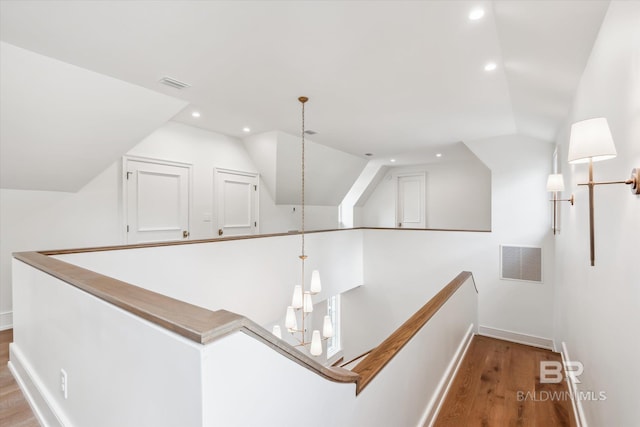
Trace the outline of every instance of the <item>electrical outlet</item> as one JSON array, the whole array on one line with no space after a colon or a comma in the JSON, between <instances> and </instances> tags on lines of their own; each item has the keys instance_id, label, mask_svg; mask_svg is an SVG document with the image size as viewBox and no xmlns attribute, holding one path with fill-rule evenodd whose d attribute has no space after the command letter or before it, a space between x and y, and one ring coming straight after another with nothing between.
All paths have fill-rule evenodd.
<instances>
[{"instance_id":1,"label":"electrical outlet","mask_svg":"<svg viewBox=\"0 0 640 427\"><path fill-rule=\"evenodd\" d=\"M68 397L68 378L67 373L64 369L60 369L60 390L63 394L64 398L67 399Z\"/></svg>"}]
</instances>

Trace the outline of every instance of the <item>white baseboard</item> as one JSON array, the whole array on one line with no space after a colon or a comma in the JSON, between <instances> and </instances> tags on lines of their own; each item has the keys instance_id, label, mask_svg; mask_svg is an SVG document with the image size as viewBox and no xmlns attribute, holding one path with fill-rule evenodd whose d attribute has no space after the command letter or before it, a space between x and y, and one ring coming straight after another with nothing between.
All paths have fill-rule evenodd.
<instances>
[{"instance_id":1,"label":"white baseboard","mask_svg":"<svg viewBox=\"0 0 640 427\"><path fill-rule=\"evenodd\" d=\"M0 331L10 329L13 327L13 314L12 310L7 312L0 312Z\"/></svg>"},{"instance_id":2,"label":"white baseboard","mask_svg":"<svg viewBox=\"0 0 640 427\"><path fill-rule=\"evenodd\" d=\"M572 406L574 412L574 416L576 420L577 427L588 427L581 400L577 398L578 395L577 384L570 380L567 383L569 391L571 395ZM565 367L565 378L570 378L569 372L566 369L567 361L573 360L569 356L565 341L562 341L562 349L561 353L563 362L563 366Z\"/></svg>"},{"instance_id":3,"label":"white baseboard","mask_svg":"<svg viewBox=\"0 0 640 427\"><path fill-rule=\"evenodd\" d=\"M535 336L511 331L494 328L483 326L479 326L478 333L485 336L501 339L527 345L548 349L554 351L554 343L552 339Z\"/></svg>"},{"instance_id":4,"label":"white baseboard","mask_svg":"<svg viewBox=\"0 0 640 427\"><path fill-rule=\"evenodd\" d=\"M45 427L56 427L71 426L70 422L62 422L55 413L50 402L54 401L46 391L39 379L33 374L33 370L23 356L21 351L12 343L9 348L10 352L10 359L8 366L16 381L23 393L33 412L41 425Z\"/></svg>"},{"instance_id":5,"label":"white baseboard","mask_svg":"<svg viewBox=\"0 0 640 427\"><path fill-rule=\"evenodd\" d=\"M427 426L431 427L435 421L448 391L466 353L474 335L475 329L475 325L472 323L465 334L440 381L432 398L427 406L418 426L419 427Z\"/></svg>"}]
</instances>

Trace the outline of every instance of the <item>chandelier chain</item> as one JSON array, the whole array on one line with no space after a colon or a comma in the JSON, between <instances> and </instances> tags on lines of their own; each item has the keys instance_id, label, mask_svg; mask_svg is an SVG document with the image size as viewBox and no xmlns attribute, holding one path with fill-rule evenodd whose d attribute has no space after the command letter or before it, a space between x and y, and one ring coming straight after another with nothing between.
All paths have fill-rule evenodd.
<instances>
[{"instance_id":1,"label":"chandelier chain","mask_svg":"<svg viewBox=\"0 0 640 427\"><path fill-rule=\"evenodd\" d=\"M302 131L301 168L301 221L302 243L302 256L306 255L305 254L305 189L305 104L306 103L302 102Z\"/></svg>"},{"instance_id":2,"label":"chandelier chain","mask_svg":"<svg viewBox=\"0 0 640 427\"><path fill-rule=\"evenodd\" d=\"M322 341L334 336L333 328L329 315L325 315L322 330L322 339L319 330L313 330L311 338L308 342L306 336L306 316L311 314L313 307L312 295L318 294L321 290L320 276L317 270L312 271L309 291L305 291L305 262L307 257L305 253L305 177L305 152L306 146L305 135L305 104L309 99L301 95L298 99L302 105L301 114L301 226L300 234L301 238L301 255L299 256L301 264L301 279L300 284L295 286L291 305L287 307L285 326L298 343L297 347L305 347L310 344L309 351L310 355L317 356L322 355ZM274 325L273 334L281 339L281 331L279 325ZM300 315L301 323L301 329L298 325L298 315Z\"/></svg>"},{"instance_id":3,"label":"chandelier chain","mask_svg":"<svg viewBox=\"0 0 640 427\"><path fill-rule=\"evenodd\" d=\"M305 281L305 261L306 257L305 252L305 106L306 98L302 97L300 99L302 106L302 121L301 138L302 142L301 149L301 247L301 281L303 301L304 301ZM301 318L302 328L302 338L301 342L303 345L306 341L306 334L305 321L306 313L303 311Z\"/></svg>"}]
</instances>

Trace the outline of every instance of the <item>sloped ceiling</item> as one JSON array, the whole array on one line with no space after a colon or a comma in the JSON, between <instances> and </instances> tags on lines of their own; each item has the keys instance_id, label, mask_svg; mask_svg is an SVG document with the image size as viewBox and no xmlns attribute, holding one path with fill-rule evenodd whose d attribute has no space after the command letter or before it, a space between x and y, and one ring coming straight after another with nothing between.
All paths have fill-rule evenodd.
<instances>
[{"instance_id":1,"label":"sloped ceiling","mask_svg":"<svg viewBox=\"0 0 640 427\"><path fill-rule=\"evenodd\" d=\"M367 163L366 160L332 148L309 141L305 145L305 203L311 205L317 205L338 206ZM282 132L278 132L276 195L276 204L301 204L301 191L300 187L301 175L301 146L299 137Z\"/></svg>"},{"instance_id":2,"label":"sloped ceiling","mask_svg":"<svg viewBox=\"0 0 640 427\"><path fill-rule=\"evenodd\" d=\"M245 139L244 143L246 148L259 171L266 188L277 204L301 204L301 146L299 137L281 132L268 132L263 134L253 136ZM305 203L310 205L329 206L335 206L339 205L368 162L359 157L332 148L317 144L306 138L305 149Z\"/></svg>"},{"instance_id":3,"label":"sloped ceiling","mask_svg":"<svg viewBox=\"0 0 640 427\"><path fill-rule=\"evenodd\" d=\"M0 41L0 184L1 188L75 192L115 161L143 138L184 108L187 102L41 55Z\"/></svg>"},{"instance_id":4,"label":"sloped ceiling","mask_svg":"<svg viewBox=\"0 0 640 427\"><path fill-rule=\"evenodd\" d=\"M6 42L100 73L187 101L192 105L174 118L180 122L243 138L242 127L249 126L254 134L276 130L298 134L298 96L307 95L307 129L315 130L314 141L361 157L368 152L380 159L434 145L518 133L551 142L569 106L608 6L608 1L589 0L517 1L170 1L147 2L91 1L1 1L0 36ZM184 92L162 86L157 81L165 74L191 84ZM483 7L486 16L475 22L467 18L472 8ZM498 66L493 72L484 72L484 65L493 60ZM190 115L195 108L202 114L197 120Z\"/></svg>"}]
</instances>

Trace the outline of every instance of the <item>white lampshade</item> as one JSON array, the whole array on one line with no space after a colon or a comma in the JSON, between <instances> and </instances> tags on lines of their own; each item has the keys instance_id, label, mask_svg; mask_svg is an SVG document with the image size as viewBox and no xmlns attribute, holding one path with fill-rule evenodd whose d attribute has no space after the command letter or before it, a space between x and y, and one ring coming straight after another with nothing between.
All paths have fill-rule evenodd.
<instances>
[{"instance_id":1,"label":"white lampshade","mask_svg":"<svg viewBox=\"0 0 640 427\"><path fill-rule=\"evenodd\" d=\"M280 339L282 338L282 336L281 329L279 325L274 325L272 331L273 335Z\"/></svg>"},{"instance_id":2,"label":"white lampshade","mask_svg":"<svg viewBox=\"0 0 640 427\"><path fill-rule=\"evenodd\" d=\"M310 349L310 354L314 356L318 356L322 354L322 346L320 334L319 330L314 330L312 335L312 339Z\"/></svg>"},{"instance_id":3,"label":"white lampshade","mask_svg":"<svg viewBox=\"0 0 640 427\"><path fill-rule=\"evenodd\" d=\"M557 192L564 191L564 182L562 174L550 174L548 178L547 185L547 191L550 192Z\"/></svg>"},{"instance_id":4,"label":"white lampshade","mask_svg":"<svg viewBox=\"0 0 640 427\"><path fill-rule=\"evenodd\" d=\"M311 279L310 290L312 294L316 294L320 292L321 290L321 282L318 270L313 270Z\"/></svg>"},{"instance_id":5,"label":"white lampshade","mask_svg":"<svg viewBox=\"0 0 640 427\"><path fill-rule=\"evenodd\" d=\"M303 313L309 313L313 311L313 304L311 294L310 292L306 292L305 291L304 296Z\"/></svg>"},{"instance_id":6,"label":"white lampshade","mask_svg":"<svg viewBox=\"0 0 640 427\"><path fill-rule=\"evenodd\" d=\"M606 118L595 118L574 123L571 127L570 143L568 154L568 162L573 164L580 163L586 163L590 160L595 161L607 160L616 157L617 153Z\"/></svg>"},{"instance_id":7,"label":"white lampshade","mask_svg":"<svg viewBox=\"0 0 640 427\"><path fill-rule=\"evenodd\" d=\"M334 336L334 331L333 326L331 322L330 316L326 315L324 316L323 329L323 335L325 338L329 338Z\"/></svg>"},{"instance_id":8,"label":"white lampshade","mask_svg":"<svg viewBox=\"0 0 640 427\"><path fill-rule=\"evenodd\" d=\"M301 308L303 305L303 301L302 286L298 285L294 287L294 291L292 299L292 307L295 308Z\"/></svg>"},{"instance_id":9,"label":"white lampshade","mask_svg":"<svg viewBox=\"0 0 640 427\"><path fill-rule=\"evenodd\" d=\"M297 328L297 324L296 315L293 307L288 305L287 309L285 321L285 327L290 330L296 330Z\"/></svg>"}]
</instances>

